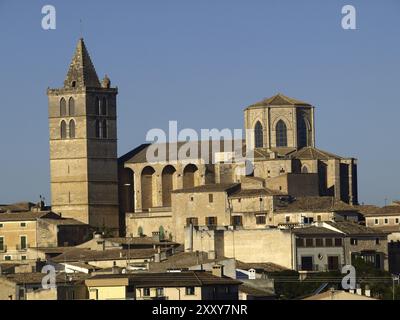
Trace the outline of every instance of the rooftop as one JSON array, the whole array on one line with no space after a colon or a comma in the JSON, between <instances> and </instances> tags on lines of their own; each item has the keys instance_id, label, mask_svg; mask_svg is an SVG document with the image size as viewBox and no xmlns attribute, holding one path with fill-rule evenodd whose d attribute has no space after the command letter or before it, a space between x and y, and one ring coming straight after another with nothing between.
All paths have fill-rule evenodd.
<instances>
[{"instance_id":1,"label":"rooftop","mask_svg":"<svg viewBox=\"0 0 400 320\"><path fill-rule=\"evenodd\" d=\"M257 271L259 271L267 273L278 272L286 270L288 270L289 269L285 267L271 262L261 263L247 263L237 260L236 263L236 268L239 269L245 270L254 269Z\"/></svg>"},{"instance_id":2,"label":"rooftop","mask_svg":"<svg viewBox=\"0 0 400 320\"><path fill-rule=\"evenodd\" d=\"M361 208L363 215L367 217L370 216L400 216L400 206L398 205L390 205L379 208L381 207L370 206L369 210L368 210Z\"/></svg>"},{"instance_id":3,"label":"rooftop","mask_svg":"<svg viewBox=\"0 0 400 320\"><path fill-rule=\"evenodd\" d=\"M105 275L107 274L96 275L88 279L86 283L93 282L93 280L124 279L128 279L130 283L138 287L176 287L197 286L220 285L240 285L242 282L226 277L217 277L208 272L200 271L185 271L181 272L176 272L154 273L149 272L126 274L117 274Z\"/></svg>"},{"instance_id":4,"label":"rooftop","mask_svg":"<svg viewBox=\"0 0 400 320\"><path fill-rule=\"evenodd\" d=\"M305 147L295 152L290 154L290 158L295 159L307 160L308 159L313 160L317 159L318 160L339 159L343 158L339 156L310 146L309 147Z\"/></svg>"},{"instance_id":5,"label":"rooftop","mask_svg":"<svg viewBox=\"0 0 400 320\"><path fill-rule=\"evenodd\" d=\"M297 228L293 228L293 233L299 236L316 235L331 235L337 237L344 237L343 233L338 232L327 228L314 226L306 226L308 227Z\"/></svg>"},{"instance_id":6,"label":"rooftop","mask_svg":"<svg viewBox=\"0 0 400 320\"><path fill-rule=\"evenodd\" d=\"M342 201L338 200L333 197L323 196L325 197L298 197L283 201L278 202L276 206L276 212L317 212L350 211L356 211L356 207L349 205Z\"/></svg>"},{"instance_id":7,"label":"rooftop","mask_svg":"<svg viewBox=\"0 0 400 320\"><path fill-rule=\"evenodd\" d=\"M328 290L328 291L315 295L308 297L302 300L376 300L376 299L369 297L361 295L359 295L351 293L341 290Z\"/></svg>"},{"instance_id":8,"label":"rooftop","mask_svg":"<svg viewBox=\"0 0 400 320\"><path fill-rule=\"evenodd\" d=\"M323 222L331 226L348 235L383 235L384 233L374 228L367 227L354 222L346 221L339 222L335 222L327 221L328 222Z\"/></svg>"},{"instance_id":9,"label":"rooftop","mask_svg":"<svg viewBox=\"0 0 400 320\"><path fill-rule=\"evenodd\" d=\"M16 284L37 285L41 285L44 274L42 273L16 273L14 274L10 274L0 277L0 279L5 279ZM81 281L89 277L85 274L81 273L74 274L58 274L56 277L56 283L64 283L74 281Z\"/></svg>"},{"instance_id":10,"label":"rooftop","mask_svg":"<svg viewBox=\"0 0 400 320\"><path fill-rule=\"evenodd\" d=\"M282 195L286 195L286 194L266 188L260 188L256 189L241 189L234 192L230 195L230 198L243 198L248 197L267 196Z\"/></svg>"},{"instance_id":11,"label":"rooftop","mask_svg":"<svg viewBox=\"0 0 400 320\"><path fill-rule=\"evenodd\" d=\"M209 259L207 252L181 252L167 257L167 259L160 262L151 262L149 265L149 272L158 272L176 269L180 270L189 268L200 264L204 264L216 262L227 259L229 258L224 257L213 259Z\"/></svg>"},{"instance_id":12,"label":"rooftop","mask_svg":"<svg viewBox=\"0 0 400 320\"><path fill-rule=\"evenodd\" d=\"M148 148L151 146L154 150L158 150L158 157L162 158L160 153L165 151L165 161L159 161L167 163L175 161L178 157L178 153L184 145L185 150L197 150L192 154L186 155L186 160L190 160L205 159L205 158L212 159L215 152L223 152L225 149L225 145L229 147L228 151L231 152L237 149L242 157L245 144L245 140L202 140L198 141L182 141L167 143L144 144L133 150L119 158L119 162L136 163L145 163L150 162L147 156ZM204 154L207 150L208 154Z\"/></svg>"},{"instance_id":13,"label":"rooftop","mask_svg":"<svg viewBox=\"0 0 400 320\"><path fill-rule=\"evenodd\" d=\"M192 188L188 188L173 190L172 193L192 193L213 192L225 192L232 193L240 188L240 184L238 183L231 183L227 184L209 184L198 186Z\"/></svg>"},{"instance_id":14,"label":"rooftop","mask_svg":"<svg viewBox=\"0 0 400 320\"><path fill-rule=\"evenodd\" d=\"M62 219L59 215L53 212L49 211L38 211L40 212L32 211L27 211L29 212L24 212L4 213L0 213L0 221L6 222L7 221L34 221L41 218L54 219Z\"/></svg>"},{"instance_id":15,"label":"rooftop","mask_svg":"<svg viewBox=\"0 0 400 320\"><path fill-rule=\"evenodd\" d=\"M63 253L52 259L55 262L74 262L78 261L83 262L93 261L116 260L139 259L148 259L153 257L157 250L153 249L132 249L128 250L124 249L93 250L79 248L74 248Z\"/></svg>"},{"instance_id":16,"label":"rooftop","mask_svg":"<svg viewBox=\"0 0 400 320\"><path fill-rule=\"evenodd\" d=\"M257 107L284 106L312 106L308 103L294 98L291 98L280 93L279 93L271 97L263 99L263 100L251 105L245 109L259 108Z\"/></svg>"},{"instance_id":17,"label":"rooftop","mask_svg":"<svg viewBox=\"0 0 400 320\"><path fill-rule=\"evenodd\" d=\"M239 286L239 291L247 294L248 295L255 297L275 297L276 295L273 291L272 289L256 287L250 285L246 283L243 284Z\"/></svg>"}]
</instances>

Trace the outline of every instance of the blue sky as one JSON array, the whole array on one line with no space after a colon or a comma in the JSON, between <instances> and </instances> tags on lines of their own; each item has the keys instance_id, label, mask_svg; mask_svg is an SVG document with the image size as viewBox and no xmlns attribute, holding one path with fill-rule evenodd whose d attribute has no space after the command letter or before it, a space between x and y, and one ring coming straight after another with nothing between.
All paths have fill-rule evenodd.
<instances>
[{"instance_id":1,"label":"blue sky","mask_svg":"<svg viewBox=\"0 0 400 320\"><path fill-rule=\"evenodd\" d=\"M146 131L152 128L168 128L168 120L177 120L179 128L243 128L243 107L279 92L309 102L316 106L316 125L317 147L341 155L359 158L359 202L382 204L400 198L398 183L400 179L398 138L400 129L400 78L400 4L398 0L374 1L311 1L178 0L108 1L0 1L0 37L1 41L0 78L1 108L0 145L0 204L24 200L37 201L40 193L49 199L49 169L47 107L46 87L61 87L81 31L79 20L83 20L83 35L99 76L109 75L113 84L119 86L118 107L119 155L144 142ZM45 31L41 27L41 7L46 4L53 4L57 11L57 29ZM353 4L357 11L357 30L342 30L341 25L341 7L347 4Z\"/></svg>"}]
</instances>

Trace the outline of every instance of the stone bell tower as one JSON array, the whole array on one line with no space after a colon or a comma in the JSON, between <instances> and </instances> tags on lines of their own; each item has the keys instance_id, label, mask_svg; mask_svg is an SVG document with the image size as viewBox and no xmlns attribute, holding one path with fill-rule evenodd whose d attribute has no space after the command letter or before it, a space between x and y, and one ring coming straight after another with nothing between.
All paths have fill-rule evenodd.
<instances>
[{"instance_id":1,"label":"stone bell tower","mask_svg":"<svg viewBox=\"0 0 400 320\"><path fill-rule=\"evenodd\" d=\"M49 102L48 107L50 139L50 158L52 210L59 213L64 217L71 217L100 229L116 232L119 224L118 213L117 143L116 110L117 88L112 88L110 80L107 76L100 82L85 45L84 40L79 39L75 52L62 88L47 90Z\"/></svg>"}]
</instances>

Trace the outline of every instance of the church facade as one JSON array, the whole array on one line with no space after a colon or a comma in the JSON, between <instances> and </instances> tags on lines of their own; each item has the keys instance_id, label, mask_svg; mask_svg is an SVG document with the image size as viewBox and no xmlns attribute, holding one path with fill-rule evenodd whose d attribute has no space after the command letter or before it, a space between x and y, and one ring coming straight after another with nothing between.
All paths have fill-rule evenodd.
<instances>
[{"instance_id":1,"label":"church facade","mask_svg":"<svg viewBox=\"0 0 400 320\"><path fill-rule=\"evenodd\" d=\"M182 160L169 156L156 163L147 159L148 150L155 145L143 144L117 159L117 88L112 87L107 76L100 82L83 40L80 38L63 87L56 89L48 89L49 107L51 186L52 210L99 228L105 227L115 230L119 230L120 234L141 234L141 229L145 228L146 234L160 230L160 226L175 226L178 205L174 209L173 195L181 193L190 194L190 190L197 194L199 187L222 189L228 185L235 185L234 189L253 190L248 193L276 196L283 195L297 197L328 197L350 205L356 205L358 201L357 190L357 159L339 156L316 148L314 113L316 109L311 104L279 94L246 107L244 111L244 127L246 134L241 141L231 141L232 145L243 147L245 161L225 161L233 156L220 145L217 152L211 147L207 159L200 153ZM189 143L200 151L205 146L220 144L221 141L197 141ZM186 142L164 143L162 150L175 150L185 147ZM259 206L260 197L255 197L250 207ZM246 160L248 154L253 155ZM249 162L251 169L247 170Z\"/></svg>"}]
</instances>

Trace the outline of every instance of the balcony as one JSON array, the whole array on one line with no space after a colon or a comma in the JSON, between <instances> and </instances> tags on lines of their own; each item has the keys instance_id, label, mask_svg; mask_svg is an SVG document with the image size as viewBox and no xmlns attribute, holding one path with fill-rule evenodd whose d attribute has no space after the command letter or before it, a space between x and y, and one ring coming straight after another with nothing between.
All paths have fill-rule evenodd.
<instances>
[{"instance_id":1,"label":"balcony","mask_svg":"<svg viewBox=\"0 0 400 320\"><path fill-rule=\"evenodd\" d=\"M143 300L167 300L167 297L162 295L158 295L160 296L144 296L140 299Z\"/></svg>"},{"instance_id":2,"label":"balcony","mask_svg":"<svg viewBox=\"0 0 400 320\"><path fill-rule=\"evenodd\" d=\"M299 264L297 269L298 271L309 272L321 272L325 270L319 270L322 269L318 264L307 265L303 265Z\"/></svg>"},{"instance_id":3,"label":"balcony","mask_svg":"<svg viewBox=\"0 0 400 320\"><path fill-rule=\"evenodd\" d=\"M16 246L16 250L19 251L25 251L29 248L29 244L28 244L24 246L20 245L22 244L17 244Z\"/></svg>"},{"instance_id":4,"label":"balcony","mask_svg":"<svg viewBox=\"0 0 400 320\"><path fill-rule=\"evenodd\" d=\"M340 271L344 265L340 264L339 265L335 264L330 265L326 264L322 265L316 264L310 265L306 265L304 266L300 264L299 266L298 264L298 271L307 272L325 272L336 271Z\"/></svg>"}]
</instances>

